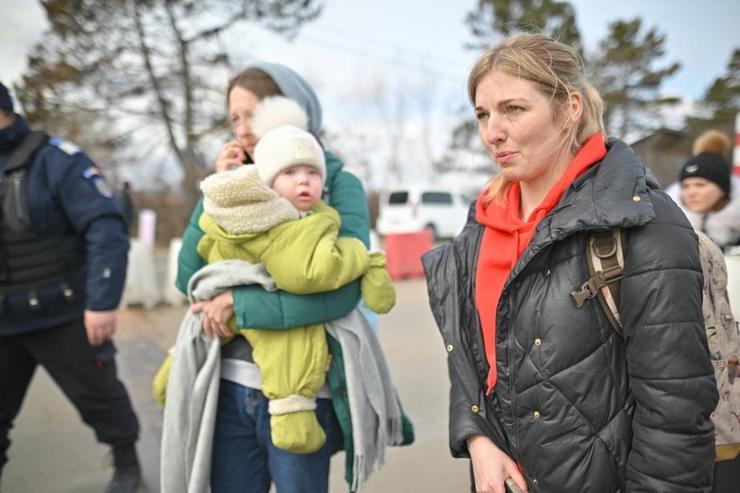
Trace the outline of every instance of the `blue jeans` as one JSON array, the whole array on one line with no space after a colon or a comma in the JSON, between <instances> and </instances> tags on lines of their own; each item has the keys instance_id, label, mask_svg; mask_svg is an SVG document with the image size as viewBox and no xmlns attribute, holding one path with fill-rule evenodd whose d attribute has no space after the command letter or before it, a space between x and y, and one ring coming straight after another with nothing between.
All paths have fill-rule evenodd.
<instances>
[{"instance_id":1,"label":"blue jeans","mask_svg":"<svg viewBox=\"0 0 740 493\"><path fill-rule=\"evenodd\" d=\"M211 480L212 493L268 493L271 482L275 483L278 493L320 493L328 491L329 464L331 455L342 447L342 433L329 399L317 399L316 417L327 435L327 441L319 451L311 454L295 454L276 448L271 442L270 417L267 410L268 401L261 391L250 388L222 379L220 383L218 407L213 444Z\"/></svg>"}]
</instances>

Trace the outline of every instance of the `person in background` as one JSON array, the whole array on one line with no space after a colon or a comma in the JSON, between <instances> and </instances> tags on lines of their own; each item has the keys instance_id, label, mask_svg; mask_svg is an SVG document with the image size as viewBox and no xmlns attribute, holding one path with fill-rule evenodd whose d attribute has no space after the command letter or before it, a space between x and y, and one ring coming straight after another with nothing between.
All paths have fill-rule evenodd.
<instances>
[{"instance_id":1,"label":"person in background","mask_svg":"<svg viewBox=\"0 0 740 493\"><path fill-rule=\"evenodd\" d=\"M330 455L343 448L347 453L345 477L350 484L355 483L353 424L351 420L342 350L335 338L327 337L331 361L327 378L331 398L317 398L316 416L327 437L323 447L311 454L293 454L276 448L270 438L268 401L260 389L260 371L254 364L251 347L244 338L238 337L222 348L221 379L215 428L211 469L211 488L214 493L233 492L267 493L272 482L280 492L322 493L328 490ZM193 312L202 313L204 332L226 338L233 334L228 325L233 314L237 328L263 328L284 329L328 322L343 318L356 308L360 299L359 281L355 281L334 291L307 295L296 295L280 290L271 293L256 285L243 286L225 292L208 301L192 304ZM230 80L226 93L227 105L234 138L224 145L216 161L216 171L222 171L252 163L258 139L252 128L253 111L259 102L269 96L284 96L298 102L308 115L308 131L317 139L321 129L321 107L313 90L300 75L283 65L261 62L251 65ZM359 179L342 170L343 165L334 154L324 149L326 175L321 198L339 213L341 220L339 236L356 238L369 248L369 217L366 198ZM204 233L198 222L203 210L202 200L195 209L184 235L178 262L177 288L186 293L189 279L207 263L198 253L197 246ZM404 437L407 444L414 439L410 423L404 421Z\"/></svg>"},{"instance_id":2,"label":"person in background","mask_svg":"<svg viewBox=\"0 0 740 493\"><path fill-rule=\"evenodd\" d=\"M479 196L458 239L423 256L431 307L447 349L450 379L450 449L454 457L470 457L474 492L503 493L507 481L528 492L711 492L715 440L710 415L718 401L702 316L702 272L695 234L677 206L657 186L633 151L623 142L606 139L602 118L604 102L586 79L577 50L539 34L523 34L509 38L482 53L468 76L468 94L477 118L480 139L501 170ZM589 277L586 255L590 233L619 227L627 236L619 305L623 335L614 331L597 299L591 298L577 306L576 295Z\"/></svg>"},{"instance_id":3,"label":"person in background","mask_svg":"<svg viewBox=\"0 0 740 493\"><path fill-rule=\"evenodd\" d=\"M740 192L740 181L733 182L731 178L731 167L725 156L731 145L729 137L723 133L715 130L708 130L696 138L693 147L693 156L685 163L681 169L677 186L669 187L668 192L679 205L695 229L706 234L724 251L740 243L740 200L737 196Z\"/></svg>"},{"instance_id":4,"label":"person in background","mask_svg":"<svg viewBox=\"0 0 740 493\"><path fill-rule=\"evenodd\" d=\"M134 208L131 196L131 187L130 182L124 181L122 185L115 195L116 201L126 222L127 228L128 232L134 217Z\"/></svg>"},{"instance_id":5,"label":"person in background","mask_svg":"<svg viewBox=\"0 0 740 493\"><path fill-rule=\"evenodd\" d=\"M725 258L718 246L705 233L697 232L704 275L703 294L703 309L706 335L716 381L720 397L720 401L711 416L714 426L716 458L712 493L735 493L740 485L740 427L737 420L740 415L740 349L740 334L738 324L733 316L727 289L728 275Z\"/></svg>"},{"instance_id":6,"label":"person in background","mask_svg":"<svg viewBox=\"0 0 740 493\"><path fill-rule=\"evenodd\" d=\"M734 190L731 184L730 165L724 157L730 146L730 139L724 134L715 130L707 130L694 141L693 156L682 167L677 185L669 187L667 191L682 209L698 234L703 235L701 252L705 275L704 286L705 325L707 338L720 396L720 403L712 415L717 439L713 493L728 493L736 491L740 482L740 428L737 421L740 410L740 403L737 398L740 394L740 373L737 368L740 354L740 337L737 324L733 317L727 292L728 273L721 247L728 249L740 242L740 201L736 200L738 189Z\"/></svg>"},{"instance_id":7,"label":"person in background","mask_svg":"<svg viewBox=\"0 0 740 493\"><path fill-rule=\"evenodd\" d=\"M92 427L99 442L111 445L115 470L106 493L134 493L142 483L135 445L139 432L139 425L126 390L117 375L112 338L116 329L116 314L126 275L128 244L124 220L105 179L93 162L71 142L31 130L25 119L13 111L13 104L6 86L0 84L0 239L0 404L0 470L7 460L8 435L37 365L42 365L75 406L85 423Z\"/></svg>"}]
</instances>

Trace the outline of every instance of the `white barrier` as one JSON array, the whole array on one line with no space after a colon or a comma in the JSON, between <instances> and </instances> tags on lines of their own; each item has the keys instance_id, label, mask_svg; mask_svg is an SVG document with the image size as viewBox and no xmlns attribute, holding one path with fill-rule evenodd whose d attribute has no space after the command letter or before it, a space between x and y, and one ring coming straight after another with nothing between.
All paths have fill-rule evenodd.
<instances>
[{"instance_id":1,"label":"white barrier","mask_svg":"<svg viewBox=\"0 0 740 493\"><path fill-rule=\"evenodd\" d=\"M172 305L177 306L187 303L187 298L175 287L175 283L177 271L177 258L182 245L182 238L173 238L170 242L168 255L167 266L163 290L164 301Z\"/></svg>"},{"instance_id":2,"label":"white barrier","mask_svg":"<svg viewBox=\"0 0 740 493\"><path fill-rule=\"evenodd\" d=\"M156 224L156 211L149 209L144 209L139 212L138 219L138 239L143 242L152 246L155 244Z\"/></svg>"},{"instance_id":3,"label":"white barrier","mask_svg":"<svg viewBox=\"0 0 740 493\"><path fill-rule=\"evenodd\" d=\"M736 320L740 321L740 255L729 255L725 257L727 267L728 279L728 292L730 303L734 317Z\"/></svg>"},{"instance_id":4,"label":"white barrier","mask_svg":"<svg viewBox=\"0 0 740 493\"><path fill-rule=\"evenodd\" d=\"M148 309L155 307L160 302L160 290L157 281L153 245L139 239L131 239L128 257L128 264L127 275L121 305L126 306L134 304L141 304Z\"/></svg>"}]
</instances>

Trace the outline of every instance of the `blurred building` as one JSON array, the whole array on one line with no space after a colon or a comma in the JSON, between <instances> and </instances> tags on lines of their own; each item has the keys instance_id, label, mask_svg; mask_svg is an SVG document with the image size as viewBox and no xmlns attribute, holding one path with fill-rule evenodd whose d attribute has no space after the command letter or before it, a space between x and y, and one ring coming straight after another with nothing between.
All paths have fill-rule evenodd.
<instances>
[{"instance_id":1,"label":"blurred building","mask_svg":"<svg viewBox=\"0 0 740 493\"><path fill-rule=\"evenodd\" d=\"M649 135L631 144L634 151L652 171L659 181L662 188L666 187L677 180L680 169L690 155L692 141L685 132L664 128L659 128Z\"/></svg>"}]
</instances>

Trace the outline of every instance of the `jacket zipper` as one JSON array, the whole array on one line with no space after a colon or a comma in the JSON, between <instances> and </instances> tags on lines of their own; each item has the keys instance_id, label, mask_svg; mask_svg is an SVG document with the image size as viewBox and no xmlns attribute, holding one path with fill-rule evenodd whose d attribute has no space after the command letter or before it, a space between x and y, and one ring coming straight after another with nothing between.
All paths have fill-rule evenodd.
<instances>
[{"instance_id":1,"label":"jacket zipper","mask_svg":"<svg viewBox=\"0 0 740 493\"><path fill-rule=\"evenodd\" d=\"M513 372L509 364L509 360L512 360L513 347L513 332L512 328L511 317L509 317L509 329L507 335L506 357L507 361L507 375L508 379L511 405L511 419L515 430L511 451L514 461L520 464L519 449L519 437L518 433L519 429L516 419L516 393L514 387L514 381ZM507 298L507 303L510 315L512 313L513 305L512 295L508 295Z\"/></svg>"},{"instance_id":2,"label":"jacket zipper","mask_svg":"<svg viewBox=\"0 0 740 493\"><path fill-rule=\"evenodd\" d=\"M513 311L513 298L511 294L507 294L506 299L509 314L507 331L506 346L506 351L504 355L504 367L507 371L506 376L508 381L510 402L510 415L514 428L514 436L510 437L512 458L518 463L520 462L519 452L518 425L515 418L516 414L516 394L514 386L514 378L510 363L512 359L513 347L513 325L511 319L511 315ZM551 243L547 242L537 251L517 273L515 277L517 277L523 273L529 264L545 251L549 247ZM514 278L510 278L505 284L503 290L507 291Z\"/></svg>"}]
</instances>

